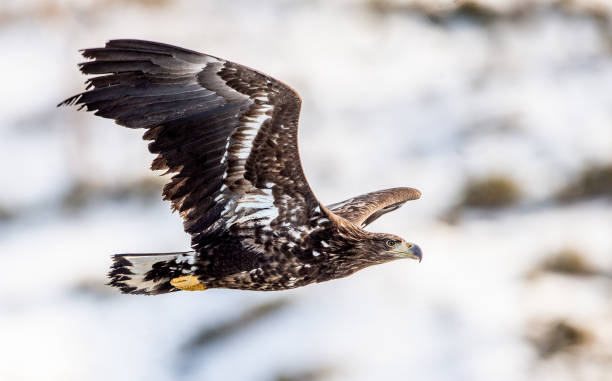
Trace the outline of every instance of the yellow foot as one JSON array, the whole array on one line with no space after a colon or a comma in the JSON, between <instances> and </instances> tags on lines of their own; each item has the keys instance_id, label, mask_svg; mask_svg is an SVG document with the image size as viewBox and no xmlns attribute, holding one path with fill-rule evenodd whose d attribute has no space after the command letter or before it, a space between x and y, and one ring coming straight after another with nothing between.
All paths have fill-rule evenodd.
<instances>
[{"instance_id":1,"label":"yellow foot","mask_svg":"<svg viewBox=\"0 0 612 381\"><path fill-rule=\"evenodd\" d=\"M206 290L206 287L200 282L198 277L193 275L187 275L174 278L170 281L171 285L181 290L188 291L195 291Z\"/></svg>"}]
</instances>

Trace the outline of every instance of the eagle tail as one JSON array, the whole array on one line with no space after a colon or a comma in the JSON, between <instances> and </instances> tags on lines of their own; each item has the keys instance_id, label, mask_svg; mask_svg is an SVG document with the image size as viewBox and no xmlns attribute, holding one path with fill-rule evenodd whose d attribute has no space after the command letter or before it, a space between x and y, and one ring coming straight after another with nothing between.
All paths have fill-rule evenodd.
<instances>
[{"instance_id":1,"label":"eagle tail","mask_svg":"<svg viewBox=\"0 0 612 381\"><path fill-rule=\"evenodd\" d=\"M119 288L122 293L152 295L167 293L185 288L177 287L176 279L183 280L187 278L198 279L192 276L196 259L196 254L193 250L188 252L135 254L118 254L113 256L113 263L108 276L110 280L109 285Z\"/></svg>"}]
</instances>

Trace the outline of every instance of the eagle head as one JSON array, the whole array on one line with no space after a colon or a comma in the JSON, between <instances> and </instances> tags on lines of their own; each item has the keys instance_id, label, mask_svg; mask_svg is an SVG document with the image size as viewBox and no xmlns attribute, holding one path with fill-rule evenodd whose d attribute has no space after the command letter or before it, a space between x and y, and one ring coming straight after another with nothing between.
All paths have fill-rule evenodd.
<instances>
[{"instance_id":1,"label":"eagle head","mask_svg":"<svg viewBox=\"0 0 612 381\"><path fill-rule=\"evenodd\" d=\"M422 260L422 252L419 246L413 243L406 242L403 238L390 234L376 234L370 241L373 250L376 255L388 260L407 258Z\"/></svg>"},{"instance_id":2,"label":"eagle head","mask_svg":"<svg viewBox=\"0 0 612 381\"><path fill-rule=\"evenodd\" d=\"M359 238L353 237L352 248L348 251L352 253L350 257L361 262L368 263L368 265L388 262L393 260L407 258L422 260L422 252L419 246L413 243L409 243L399 236L383 233L373 233L362 231L359 232Z\"/></svg>"}]
</instances>

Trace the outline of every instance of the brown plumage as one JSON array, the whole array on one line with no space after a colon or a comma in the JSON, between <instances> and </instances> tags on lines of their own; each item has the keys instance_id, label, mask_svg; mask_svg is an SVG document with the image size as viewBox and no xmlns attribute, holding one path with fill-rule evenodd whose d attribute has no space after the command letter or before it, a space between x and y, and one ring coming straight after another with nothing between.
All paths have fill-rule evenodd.
<instances>
[{"instance_id":1,"label":"brown plumage","mask_svg":"<svg viewBox=\"0 0 612 381\"><path fill-rule=\"evenodd\" d=\"M152 170L164 170L173 176L163 190L163 196L183 218L185 231L191 235L193 251L161 254L116 254L109 283L127 293L155 294L179 290L200 290L213 287L258 290L280 290L347 276L364 267L402 257L421 258L420 248L396 236L366 232L361 229L385 213L397 209L407 201L419 198L420 192L411 188L397 188L365 194L328 207L321 205L310 189L302 169L297 146L297 130L301 101L296 92L281 82L249 68L212 56L161 43L135 40L111 40L103 48L85 49L82 54L90 60L79 65L82 73L99 75L88 79L87 91L67 99L61 105L76 104L129 128L146 128L144 139L150 141L149 150L157 155L152 164Z\"/></svg>"}]
</instances>

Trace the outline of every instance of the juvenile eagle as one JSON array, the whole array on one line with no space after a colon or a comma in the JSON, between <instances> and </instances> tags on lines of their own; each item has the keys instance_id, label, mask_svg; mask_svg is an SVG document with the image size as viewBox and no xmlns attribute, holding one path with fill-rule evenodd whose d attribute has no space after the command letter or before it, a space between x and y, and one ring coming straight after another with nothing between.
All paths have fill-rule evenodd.
<instances>
[{"instance_id":1,"label":"juvenile eagle","mask_svg":"<svg viewBox=\"0 0 612 381\"><path fill-rule=\"evenodd\" d=\"M251 290L283 290L347 276L363 268L401 258L422 259L420 247L394 235L366 232L363 228L382 215L420 197L420 191L410 188L396 188L369 193L326 207L319 202L309 187L301 166L297 144L297 130L301 101L297 93L284 83L247 67L212 56L170 45L138 40L112 40L102 48L85 49L81 52L89 61L79 64L83 74L99 75L87 80L87 90L64 101L60 105L75 104L126 127L147 129L142 139L149 140L149 150L157 155L150 168L164 171L173 175L163 189L163 195L184 220L184 230L191 235L192 252L116 255L109 276L111 285L131 294L158 294L181 290L204 290L208 288L225 288Z\"/></svg>"}]
</instances>

